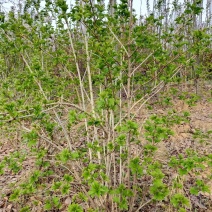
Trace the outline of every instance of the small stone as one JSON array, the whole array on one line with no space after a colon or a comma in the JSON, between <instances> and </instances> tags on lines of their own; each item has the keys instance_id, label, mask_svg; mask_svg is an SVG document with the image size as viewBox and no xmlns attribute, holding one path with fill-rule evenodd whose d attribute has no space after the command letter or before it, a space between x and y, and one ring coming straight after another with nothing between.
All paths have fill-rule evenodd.
<instances>
[{"instance_id":1,"label":"small stone","mask_svg":"<svg viewBox=\"0 0 212 212\"><path fill-rule=\"evenodd\" d=\"M70 197L67 197L64 203L66 205L70 205L72 201Z\"/></svg>"}]
</instances>

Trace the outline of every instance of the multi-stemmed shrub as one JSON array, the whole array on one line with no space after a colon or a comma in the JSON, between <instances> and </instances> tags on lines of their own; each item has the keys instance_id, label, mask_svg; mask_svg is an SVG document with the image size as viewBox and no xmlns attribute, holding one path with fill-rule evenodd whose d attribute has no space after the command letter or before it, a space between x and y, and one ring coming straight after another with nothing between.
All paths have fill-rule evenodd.
<instances>
[{"instance_id":1,"label":"multi-stemmed shrub","mask_svg":"<svg viewBox=\"0 0 212 212\"><path fill-rule=\"evenodd\" d=\"M22 168L22 162L34 157L34 165L28 177L22 182L16 185L9 197L9 201L15 202L21 207L20 211L29 211L40 203L45 211L64 210L63 203L68 197L72 197L67 210L71 212L78 211L138 211L149 204L166 201L173 210L184 211L191 206L189 200L183 190L185 176L205 168L203 164L212 160L210 155L201 156L196 152L187 152L182 155L172 156L166 164L171 172L175 172L176 177L170 181L163 163L155 157L160 142L167 142L173 134L171 126L187 121L189 113L179 114L174 112L163 116L151 115L142 125L136 118L147 102L156 97L172 81L185 81L193 78L198 92L197 85L206 68L200 58L210 49L209 44L211 38L206 28L202 29L192 28L194 22L186 17L197 17L203 9L196 4L185 4L185 10L173 22L162 27L165 18L161 13L151 14L143 21L139 22L135 13L126 0L121 0L120 4L115 5L113 13L108 13L103 4L88 2L78 3L70 10L65 0L58 0L54 2L45 1L45 7L41 6L39 1L28 1L23 12L17 14L11 11L1 23L0 50L1 83L0 88L0 121L2 133L13 138L18 131L17 145L27 145L26 151L20 150L3 159L0 163L0 174L4 174L6 168L17 174ZM197 195L199 191L208 192L208 188L202 180L196 179L194 186L190 188L191 194ZM197 94L192 94L187 103L192 106L198 99ZM167 96L162 99L162 106L171 106L171 98ZM38 196L34 200L27 203L31 196ZM54 24L48 21L54 17ZM33 15L33 10L38 15Z\"/></svg>"}]
</instances>

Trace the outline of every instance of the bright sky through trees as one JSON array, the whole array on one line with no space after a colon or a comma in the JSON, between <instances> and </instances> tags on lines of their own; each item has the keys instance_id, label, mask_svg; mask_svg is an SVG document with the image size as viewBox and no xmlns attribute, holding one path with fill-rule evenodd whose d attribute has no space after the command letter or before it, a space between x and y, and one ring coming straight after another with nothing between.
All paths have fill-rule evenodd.
<instances>
[{"instance_id":1,"label":"bright sky through trees","mask_svg":"<svg viewBox=\"0 0 212 212\"><path fill-rule=\"evenodd\" d=\"M144 16L148 15L147 12L147 2L149 3L150 13L153 9L153 0L133 0L133 8L135 9L136 13L136 14L140 16L140 15ZM11 6L17 5L20 2L18 1L23 2L23 0L0 0L0 11L7 11L11 9ZM68 5L74 5L75 1L76 0L67 0ZM205 9L207 2L207 0L203 0L203 6ZM105 0L105 4L107 8L109 1L109 0ZM172 7L171 3L172 5L173 0L170 0L170 8ZM179 0L179 2L183 3L184 2L183 0ZM121 0L117 0L117 3L121 2L119 1ZM203 20L205 16L203 13ZM41 0L43 3L44 5L44 1ZM210 6L212 7L212 3ZM212 8L211 9L212 11Z\"/></svg>"}]
</instances>

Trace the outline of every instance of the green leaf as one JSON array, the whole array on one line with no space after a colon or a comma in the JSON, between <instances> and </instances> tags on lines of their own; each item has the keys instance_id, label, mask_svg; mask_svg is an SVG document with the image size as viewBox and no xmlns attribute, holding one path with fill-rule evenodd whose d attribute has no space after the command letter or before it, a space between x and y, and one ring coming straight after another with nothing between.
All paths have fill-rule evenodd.
<instances>
[{"instance_id":1,"label":"green leaf","mask_svg":"<svg viewBox=\"0 0 212 212\"><path fill-rule=\"evenodd\" d=\"M190 193L194 195L198 195L199 191L197 187L191 187L190 189Z\"/></svg>"},{"instance_id":2,"label":"green leaf","mask_svg":"<svg viewBox=\"0 0 212 212\"><path fill-rule=\"evenodd\" d=\"M184 207L188 207L190 206L190 202L189 202L188 198L186 198L183 194L177 193L178 194L174 194L171 198L171 201L172 205L176 208Z\"/></svg>"},{"instance_id":3,"label":"green leaf","mask_svg":"<svg viewBox=\"0 0 212 212\"><path fill-rule=\"evenodd\" d=\"M69 123L72 127L72 124L76 123L77 119L77 115L76 111L72 110L70 110L69 113Z\"/></svg>"},{"instance_id":4,"label":"green leaf","mask_svg":"<svg viewBox=\"0 0 212 212\"><path fill-rule=\"evenodd\" d=\"M58 181L60 182L54 182L51 188L55 191L56 190L60 188L62 184L62 182Z\"/></svg>"},{"instance_id":5,"label":"green leaf","mask_svg":"<svg viewBox=\"0 0 212 212\"><path fill-rule=\"evenodd\" d=\"M115 141L116 141L119 146L124 146L126 143L126 135L122 134L118 136Z\"/></svg>"},{"instance_id":6,"label":"green leaf","mask_svg":"<svg viewBox=\"0 0 212 212\"><path fill-rule=\"evenodd\" d=\"M58 155L58 159L62 161L64 163L65 163L70 159L72 154L71 153L69 149L63 149Z\"/></svg>"},{"instance_id":7,"label":"green leaf","mask_svg":"<svg viewBox=\"0 0 212 212\"><path fill-rule=\"evenodd\" d=\"M129 166L132 172L132 174L136 174L141 175L143 171L141 165L140 164L140 160L137 156L137 158L131 159Z\"/></svg>"},{"instance_id":8,"label":"green leaf","mask_svg":"<svg viewBox=\"0 0 212 212\"><path fill-rule=\"evenodd\" d=\"M30 212L31 211L29 206L27 206L22 208L21 207L20 212Z\"/></svg>"},{"instance_id":9,"label":"green leaf","mask_svg":"<svg viewBox=\"0 0 212 212\"><path fill-rule=\"evenodd\" d=\"M52 201L55 207L59 208L60 206L60 198L55 196L53 196L52 199Z\"/></svg>"},{"instance_id":10,"label":"green leaf","mask_svg":"<svg viewBox=\"0 0 212 212\"><path fill-rule=\"evenodd\" d=\"M95 196L99 197L103 195L108 192L108 188L105 186L100 184L100 183L96 181L92 183L91 186L91 187L88 193L92 196L90 197L95 197Z\"/></svg>"},{"instance_id":11,"label":"green leaf","mask_svg":"<svg viewBox=\"0 0 212 212\"><path fill-rule=\"evenodd\" d=\"M9 201L16 201L19 197L21 195L21 191L19 189L15 189L12 194L11 194L9 199L11 200Z\"/></svg>"},{"instance_id":12,"label":"green leaf","mask_svg":"<svg viewBox=\"0 0 212 212\"><path fill-rule=\"evenodd\" d=\"M52 205L50 201L48 200L47 200L44 206L44 209L47 210L51 210L52 209Z\"/></svg>"},{"instance_id":13,"label":"green leaf","mask_svg":"<svg viewBox=\"0 0 212 212\"><path fill-rule=\"evenodd\" d=\"M69 193L70 191L70 184L63 184L61 187L61 193L64 195Z\"/></svg>"},{"instance_id":14,"label":"green leaf","mask_svg":"<svg viewBox=\"0 0 212 212\"><path fill-rule=\"evenodd\" d=\"M163 184L161 180L156 180L150 188L150 194L152 194L153 198L153 199L158 200L164 200L167 195L169 194L169 190L168 189L166 184L165 186L164 182Z\"/></svg>"},{"instance_id":15,"label":"green leaf","mask_svg":"<svg viewBox=\"0 0 212 212\"><path fill-rule=\"evenodd\" d=\"M70 183L71 182L73 181L73 176L69 175L70 174L65 174L63 177L65 181Z\"/></svg>"},{"instance_id":16,"label":"green leaf","mask_svg":"<svg viewBox=\"0 0 212 212\"><path fill-rule=\"evenodd\" d=\"M32 132L26 133L24 136L23 135L24 139L30 147L36 145L37 143L38 137L38 133L34 130L30 131Z\"/></svg>"},{"instance_id":17,"label":"green leaf","mask_svg":"<svg viewBox=\"0 0 212 212\"><path fill-rule=\"evenodd\" d=\"M82 207L78 204L72 203L74 204L69 205L68 208L68 212L83 212L84 211Z\"/></svg>"}]
</instances>

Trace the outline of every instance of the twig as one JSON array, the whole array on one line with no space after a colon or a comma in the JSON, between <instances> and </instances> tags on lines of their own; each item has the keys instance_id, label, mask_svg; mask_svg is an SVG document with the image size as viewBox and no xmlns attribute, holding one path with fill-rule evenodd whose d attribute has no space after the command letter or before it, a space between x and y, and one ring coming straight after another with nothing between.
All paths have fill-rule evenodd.
<instances>
[{"instance_id":1,"label":"twig","mask_svg":"<svg viewBox=\"0 0 212 212\"><path fill-rule=\"evenodd\" d=\"M154 52L150 53L142 62L143 63L141 63L132 71L131 76L133 75L135 71L139 68L152 56Z\"/></svg>"},{"instance_id":2,"label":"twig","mask_svg":"<svg viewBox=\"0 0 212 212\"><path fill-rule=\"evenodd\" d=\"M145 203L139 206L139 208L134 212L139 212L139 210L145 206L153 200L151 199L149 200Z\"/></svg>"},{"instance_id":3,"label":"twig","mask_svg":"<svg viewBox=\"0 0 212 212\"><path fill-rule=\"evenodd\" d=\"M56 148L61 151L63 148L63 147L58 146L51 141L45 137L39 134L37 135L44 140L49 143ZM30 132L32 131L28 128L24 126L22 126L23 129L28 132Z\"/></svg>"},{"instance_id":4,"label":"twig","mask_svg":"<svg viewBox=\"0 0 212 212\"><path fill-rule=\"evenodd\" d=\"M126 49L122 43L114 33L111 29L110 27L109 29L110 31L115 38L120 44L126 53L129 59L130 56Z\"/></svg>"}]
</instances>

